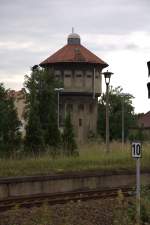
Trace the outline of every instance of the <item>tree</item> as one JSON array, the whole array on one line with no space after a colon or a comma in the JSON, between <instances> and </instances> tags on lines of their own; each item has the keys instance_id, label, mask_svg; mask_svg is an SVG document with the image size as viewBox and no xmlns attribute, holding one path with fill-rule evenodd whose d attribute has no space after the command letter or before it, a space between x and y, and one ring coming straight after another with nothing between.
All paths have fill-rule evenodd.
<instances>
[{"instance_id":1,"label":"tree","mask_svg":"<svg viewBox=\"0 0 150 225\"><path fill-rule=\"evenodd\" d=\"M67 156L78 155L78 152L76 151L77 147L76 140L75 142L75 137L73 127L71 121L71 117L70 113L68 113L65 120L65 125L63 135L63 146L64 152Z\"/></svg>"},{"instance_id":2,"label":"tree","mask_svg":"<svg viewBox=\"0 0 150 225\"><path fill-rule=\"evenodd\" d=\"M35 154L41 153L40 152L41 150L45 151L45 146L44 142L43 133L41 128L41 124L39 118L39 117L35 109L33 108L31 108L30 111L28 121L26 128L26 135L24 145L25 143L25 149L30 151Z\"/></svg>"},{"instance_id":3,"label":"tree","mask_svg":"<svg viewBox=\"0 0 150 225\"><path fill-rule=\"evenodd\" d=\"M59 87L61 85L57 80L56 82L53 70L49 71L46 69L44 70L42 70L40 76L40 80L39 84L40 88L38 93L39 103L39 111L40 119L43 131L44 131L44 138L45 142L48 146L59 147L61 141L60 134L57 124L57 93L54 91L55 87Z\"/></svg>"},{"instance_id":4,"label":"tree","mask_svg":"<svg viewBox=\"0 0 150 225\"><path fill-rule=\"evenodd\" d=\"M136 117L134 114L134 107L132 106L132 102L133 96L129 94L123 96L122 93L122 89L123 88L119 87L113 89L111 86L109 93L109 111L110 131L110 140L121 140L122 134L122 104L124 104L124 120L125 128L124 126L125 139L127 139L129 133L129 129L130 127L135 125L136 123ZM99 100L98 109L98 132L104 139L105 137L105 131L106 127L105 122L106 121L105 116L106 96L104 93Z\"/></svg>"},{"instance_id":5,"label":"tree","mask_svg":"<svg viewBox=\"0 0 150 225\"><path fill-rule=\"evenodd\" d=\"M31 76L25 76L25 87L27 91L27 123L26 132L25 145L35 152L39 152L40 150L44 151L48 146L58 147L60 143L60 134L57 125L57 107L56 94L54 88L58 85L55 79L53 71L49 71L46 69L42 69L35 65L32 69Z\"/></svg>"},{"instance_id":6,"label":"tree","mask_svg":"<svg viewBox=\"0 0 150 225\"><path fill-rule=\"evenodd\" d=\"M1 82L0 84L0 148L3 153L10 153L14 150L15 150L19 147L21 140L21 135L19 130L21 125L21 123L18 119L17 112L14 103L14 99L12 95L11 97L9 90L6 90L3 84Z\"/></svg>"},{"instance_id":7,"label":"tree","mask_svg":"<svg viewBox=\"0 0 150 225\"><path fill-rule=\"evenodd\" d=\"M25 149L31 151L31 152L36 154L40 152L40 150L44 150L45 147L44 142L43 134L40 121L39 114L39 107L38 90L38 83L40 75L40 73L38 69L33 69L30 78L29 76L25 76L25 87L27 91L26 101L27 99L26 116L27 123L26 130L26 134L24 143L25 145Z\"/></svg>"}]
</instances>

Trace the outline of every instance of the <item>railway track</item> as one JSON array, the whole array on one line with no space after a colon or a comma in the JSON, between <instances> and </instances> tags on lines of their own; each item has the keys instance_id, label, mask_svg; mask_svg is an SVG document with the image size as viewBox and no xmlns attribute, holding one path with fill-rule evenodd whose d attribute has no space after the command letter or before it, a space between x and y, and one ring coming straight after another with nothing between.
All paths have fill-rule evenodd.
<instances>
[{"instance_id":1,"label":"railway track","mask_svg":"<svg viewBox=\"0 0 150 225\"><path fill-rule=\"evenodd\" d=\"M36 206L40 206L45 203L52 205L57 204L62 204L66 203L70 201L79 201L77 200L86 201L92 199L97 199L104 198L102 199L109 198L115 198L118 194L119 188L113 188L115 189L97 190L85 190L60 193L52 194L40 194L28 196L14 197L10 197L6 199L2 200L0 200L0 212L9 210L16 206L28 208ZM121 190L125 197L126 196L130 196L134 194L133 189L134 188L121 188Z\"/></svg>"}]
</instances>

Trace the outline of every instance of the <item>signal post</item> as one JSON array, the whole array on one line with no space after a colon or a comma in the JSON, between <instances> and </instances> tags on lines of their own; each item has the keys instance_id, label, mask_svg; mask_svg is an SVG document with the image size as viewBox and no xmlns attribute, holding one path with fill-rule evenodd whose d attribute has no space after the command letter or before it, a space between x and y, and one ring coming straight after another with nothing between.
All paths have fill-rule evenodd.
<instances>
[{"instance_id":1,"label":"signal post","mask_svg":"<svg viewBox=\"0 0 150 225\"><path fill-rule=\"evenodd\" d=\"M140 185L141 187L140 176L140 159L142 155L142 150L141 143L139 142L132 142L131 149L132 147L132 156L135 160L136 158L136 221L137 225L140 225L140 190L141 192L140 188L141 189Z\"/></svg>"}]
</instances>

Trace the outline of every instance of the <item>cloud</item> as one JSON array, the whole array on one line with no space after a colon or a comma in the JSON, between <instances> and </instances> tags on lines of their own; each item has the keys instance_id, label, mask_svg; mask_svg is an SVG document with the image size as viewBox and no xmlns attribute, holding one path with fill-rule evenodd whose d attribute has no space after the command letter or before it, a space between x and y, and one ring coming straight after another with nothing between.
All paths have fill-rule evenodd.
<instances>
[{"instance_id":1,"label":"cloud","mask_svg":"<svg viewBox=\"0 0 150 225\"><path fill-rule=\"evenodd\" d=\"M30 42L26 42L22 43L24 42L20 43L12 41L2 41L4 42L0 42L0 49L3 50L3 49L7 50L22 49L27 49L32 47L32 43Z\"/></svg>"},{"instance_id":2,"label":"cloud","mask_svg":"<svg viewBox=\"0 0 150 225\"><path fill-rule=\"evenodd\" d=\"M16 88L20 87L23 80L24 75L29 72L30 67L41 62L50 55L66 44L67 40L67 35L71 32L71 28L74 27L76 32L81 35L81 43L86 47L112 66L112 70L116 70L116 74L119 74L120 64L124 70L134 64L129 62L132 61L136 62L137 56L140 67L140 62L144 61L141 68L144 68L144 62L149 60L150 44L149 39L150 41L150 15L149 11L150 7L150 0L92 0L42 0L44 1L36 0L0 0L0 19L1 23L0 34L0 80L6 83L8 87ZM116 81L125 84L125 80L120 80L120 78ZM128 71L124 71L126 80ZM124 66L125 62L129 64ZM140 75L135 78L139 79Z\"/></svg>"},{"instance_id":3,"label":"cloud","mask_svg":"<svg viewBox=\"0 0 150 225\"><path fill-rule=\"evenodd\" d=\"M132 50L138 50L139 48L139 46L133 43L130 43L126 45L125 48L125 49Z\"/></svg>"},{"instance_id":4,"label":"cloud","mask_svg":"<svg viewBox=\"0 0 150 225\"><path fill-rule=\"evenodd\" d=\"M8 0L4 1L1 0L0 6L1 31L4 35L8 33L15 37L17 31L17 36L21 38L25 37L28 38L34 37L35 39L39 38L42 39L42 37L51 34L58 33L63 33L71 31L71 27L75 26L79 32L86 32L101 33L125 33L133 31L141 31L150 28L148 21L150 18L149 11L150 1L131 0L97 0L93 1L89 0L76 1L64 0L46 0L42 1L38 0L25 0L27 1L19 0Z\"/></svg>"},{"instance_id":5,"label":"cloud","mask_svg":"<svg viewBox=\"0 0 150 225\"><path fill-rule=\"evenodd\" d=\"M150 43L149 41L150 37L150 33L144 32L130 32L132 33L124 34L85 34L83 35L81 41L83 38L83 45L88 46L88 48L92 49L96 51L100 51L104 53L111 52L119 51L123 50L138 51L146 51L150 50Z\"/></svg>"}]
</instances>

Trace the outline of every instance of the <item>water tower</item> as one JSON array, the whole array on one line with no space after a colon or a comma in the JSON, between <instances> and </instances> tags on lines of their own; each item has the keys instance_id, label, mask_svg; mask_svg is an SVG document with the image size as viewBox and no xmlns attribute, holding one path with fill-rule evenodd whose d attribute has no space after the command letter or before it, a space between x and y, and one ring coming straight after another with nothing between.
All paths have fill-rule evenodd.
<instances>
[{"instance_id":1,"label":"water tower","mask_svg":"<svg viewBox=\"0 0 150 225\"><path fill-rule=\"evenodd\" d=\"M63 85L64 90L60 92L60 108L60 127L63 128L64 122L65 117L68 112L71 114L72 123L74 127L76 136L78 143L82 143L86 141L89 135L96 133L97 127L98 98L101 94L102 90L102 77L101 73L104 68L109 65L86 48L81 44L81 40L79 35L73 32L67 37L67 44L42 62L39 65L45 68L53 69L55 78L61 81Z\"/></svg>"}]
</instances>

